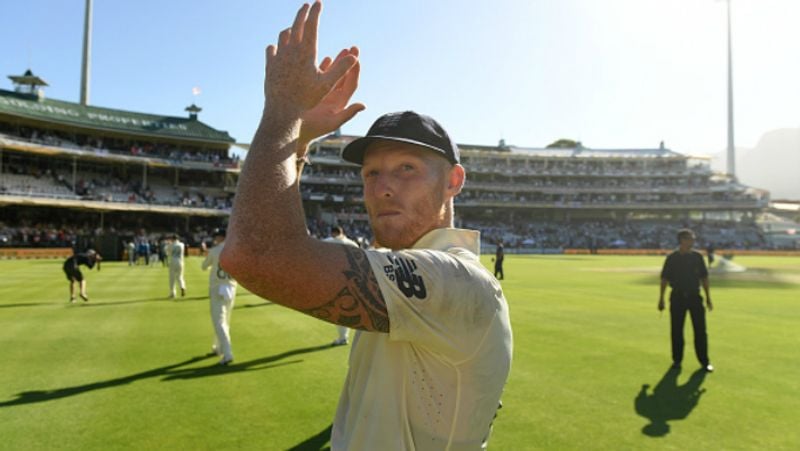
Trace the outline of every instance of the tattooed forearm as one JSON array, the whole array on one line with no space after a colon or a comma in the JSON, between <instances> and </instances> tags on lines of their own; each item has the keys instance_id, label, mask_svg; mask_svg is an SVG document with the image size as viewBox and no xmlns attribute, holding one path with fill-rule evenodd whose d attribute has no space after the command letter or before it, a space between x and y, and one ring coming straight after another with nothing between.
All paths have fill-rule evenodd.
<instances>
[{"instance_id":1,"label":"tattooed forearm","mask_svg":"<svg viewBox=\"0 0 800 451\"><path fill-rule=\"evenodd\" d=\"M348 267L343 273L346 279L346 284L340 290L333 299L316 308L310 309L304 312L320 319L356 329L389 333L389 319L385 301L382 296L377 280L371 268L365 252L357 248L342 246L348 261Z\"/></svg>"}]
</instances>

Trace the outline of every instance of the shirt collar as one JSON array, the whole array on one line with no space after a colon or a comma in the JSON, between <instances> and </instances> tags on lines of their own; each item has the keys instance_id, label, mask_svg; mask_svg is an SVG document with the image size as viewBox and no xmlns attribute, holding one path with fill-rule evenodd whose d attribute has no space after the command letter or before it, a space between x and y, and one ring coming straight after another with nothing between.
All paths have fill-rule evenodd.
<instances>
[{"instance_id":1,"label":"shirt collar","mask_svg":"<svg viewBox=\"0 0 800 451\"><path fill-rule=\"evenodd\" d=\"M461 247L476 255L480 255L480 232L472 230L453 228L439 228L431 231L421 237L412 247L414 249L429 249L445 251L454 247Z\"/></svg>"}]
</instances>

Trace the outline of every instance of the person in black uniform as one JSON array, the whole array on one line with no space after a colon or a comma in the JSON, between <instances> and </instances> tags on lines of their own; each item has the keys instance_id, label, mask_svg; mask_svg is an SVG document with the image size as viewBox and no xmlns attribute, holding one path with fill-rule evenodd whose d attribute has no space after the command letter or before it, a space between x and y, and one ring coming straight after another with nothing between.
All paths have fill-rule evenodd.
<instances>
[{"instance_id":1,"label":"person in black uniform","mask_svg":"<svg viewBox=\"0 0 800 451\"><path fill-rule=\"evenodd\" d=\"M496 250L496 253L494 261L495 262L494 269L494 273L495 277L499 280L503 280L504 278L503 268L504 254L504 248L502 243L498 243Z\"/></svg>"},{"instance_id":2,"label":"person in black uniform","mask_svg":"<svg viewBox=\"0 0 800 451\"><path fill-rule=\"evenodd\" d=\"M75 302L74 288L75 282L78 282L80 290L79 295L85 302L89 300L86 291L86 282L79 268L80 265L84 265L91 269L97 264L98 272L100 269L100 262L103 258L91 248L86 253L77 253L68 258L63 265L63 269L70 284L70 303Z\"/></svg>"},{"instance_id":3,"label":"person in black uniform","mask_svg":"<svg viewBox=\"0 0 800 451\"><path fill-rule=\"evenodd\" d=\"M683 229L678 232L679 249L667 256L661 274L660 297L658 304L659 312L665 309L664 295L667 284L671 286L670 299L671 333L673 368L679 370L683 356L684 344L683 330L687 311L689 312L693 324L695 353L704 370L711 373L714 369L709 360L708 353L705 313L702 297L699 290L701 283L705 294L705 300L708 310L712 312L713 306L709 291L708 273L703 256L698 252L692 249L695 239L694 233L688 229Z\"/></svg>"}]
</instances>

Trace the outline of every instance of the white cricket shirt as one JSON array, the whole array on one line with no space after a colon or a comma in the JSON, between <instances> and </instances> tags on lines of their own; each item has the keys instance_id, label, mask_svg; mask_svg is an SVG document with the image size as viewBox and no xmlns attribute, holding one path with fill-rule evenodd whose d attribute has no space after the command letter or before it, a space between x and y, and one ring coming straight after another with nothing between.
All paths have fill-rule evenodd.
<instances>
[{"instance_id":1,"label":"white cricket shirt","mask_svg":"<svg viewBox=\"0 0 800 451\"><path fill-rule=\"evenodd\" d=\"M201 265L202 270L210 268L209 279L209 292L212 294L217 294L228 299L232 298L232 293L235 293L237 282L219 266L219 257L224 247L224 242L209 249L206 257Z\"/></svg>"},{"instance_id":2,"label":"white cricket shirt","mask_svg":"<svg viewBox=\"0 0 800 451\"><path fill-rule=\"evenodd\" d=\"M498 281L479 263L479 232L459 229L437 229L426 234L411 249L399 251L371 250L366 252L386 304L390 321L390 334L358 331L354 339L349 361L349 369L333 426L331 443L333 450L480 450L489 432L510 368L512 356L512 335L507 304Z\"/></svg>"}]
</instances>

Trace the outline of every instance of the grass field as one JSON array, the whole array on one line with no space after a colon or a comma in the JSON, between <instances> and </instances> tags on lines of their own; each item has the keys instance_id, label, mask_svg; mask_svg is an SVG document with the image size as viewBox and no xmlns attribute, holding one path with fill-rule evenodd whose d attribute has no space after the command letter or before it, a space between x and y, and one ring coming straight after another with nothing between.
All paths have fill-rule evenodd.
<instances>
[{"instance_id":1,"label":"grass field","mask_svg":"<svg viewBox=\"0 0 800 451\"><path fill-rule=\"evenodd\" d=\"M206 356L212 341L205 276L196 257L187 262L188 297L178 302L167 301L167 269L156 267L129 267L123 263L104 263L101 272L86 271L91 302L68 305L67 284L57 260L0 261L0 339L3 361L0 372L0 449L36 450L41 449L213 449L324 450L328 431L346 371L348 347L327 347L335 335L335 328L265 301L240 289L231 324L236 362L228 368L214 367L215 359ZM684 369L679 375L669 372L669 317L656 311L660 257L576 256L508 256L503 286L511 309L515 338L514 362L490 446L494 450L636 450L659 449L692 450L800 449L800 257L735 257L748 272L712 275L712 296L716 309L708 316L710 357L718 370L711 374L696 372L689 325Z\"/></svg>"}]
</instances>

